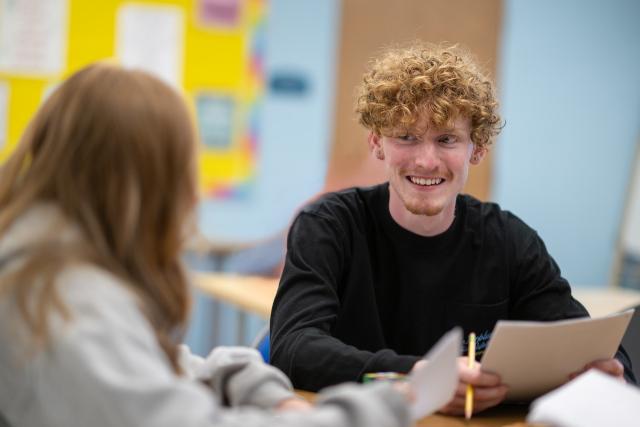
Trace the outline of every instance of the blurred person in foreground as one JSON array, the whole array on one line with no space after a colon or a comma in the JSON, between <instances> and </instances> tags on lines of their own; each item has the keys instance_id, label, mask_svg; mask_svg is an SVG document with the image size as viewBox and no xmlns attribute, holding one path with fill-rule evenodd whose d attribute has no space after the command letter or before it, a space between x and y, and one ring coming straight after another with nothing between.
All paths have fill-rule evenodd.
<instances>
[{"instance_id":1,"label":"blurred person in foreground","mask_svg":"<svg viewBox=\"0 0 640 427\"><path fill-rule=\"evenodd\" d=\"M178 345L188 316L189 296L187 277L179 258L197 199L196 142L190 113L178 93L151 75L106 64L95 64L76 72L48 98L28 127L15 152L0 169L0 399L0 413L11 426L93 427L158 426L406 426L410 424L406 397L387 384L364 387L349 385L333 388L319 395L315 409L294 395L289 381L280 371L263 363L256 350L244 348L217 348L205 359L192 355L186 347Z\"/></svg>"}]
</instances>

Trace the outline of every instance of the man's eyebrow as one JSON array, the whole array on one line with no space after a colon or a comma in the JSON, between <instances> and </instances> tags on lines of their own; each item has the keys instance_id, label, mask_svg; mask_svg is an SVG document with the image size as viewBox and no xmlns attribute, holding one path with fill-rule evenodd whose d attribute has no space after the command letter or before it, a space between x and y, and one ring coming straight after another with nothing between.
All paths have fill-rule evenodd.
<instances>
[{"instance_id":1,"label":"man's eyebrow","mask_svg":"<svg viewBox=\"0 0 640 427\"><path fill-rule=\"evenodd\" d=\"M437 128L435 129L435 133L442 134L457 134L462 132L462 130L458 128L452 127L449 127L445 128Z\"/></svg>"},{"instance_id":2,"label":"man's eyebrow","mask_svg":"<svg viewBox=\"0 0 640 427\"><path fill-rule=\"evenodd\" d=\"M451 127L448 127L437 129L437 132L442 133L464 133L465 131L464 126L455 126Z\"/></svg>"},{"instance_id":3,"label":"man's eyebrow","mask_svg":"<svg viewBox=\"0 0 640 427\"><path fill-rule=\"evenodd\" d=\"M402 127L394 129L392 133L397 136L404 136L408 135L421 136L432 130L436 133L441 134L450 134L463 135L465 132L464 126L448 126L440 127L430 124L426 126L420 126Z\"/></svg>"},{"instance_id":4,"label":"man's eyebrow","mask_svg":"<svg viewBox=\"0 0 640 427\"><path fill-rule=\"evenodd\" d=\"M391 129L389 133L392 135L397 136L416 135L416 134L412 128L394 128L396 129Z\"/></svg>"}]
</instances>

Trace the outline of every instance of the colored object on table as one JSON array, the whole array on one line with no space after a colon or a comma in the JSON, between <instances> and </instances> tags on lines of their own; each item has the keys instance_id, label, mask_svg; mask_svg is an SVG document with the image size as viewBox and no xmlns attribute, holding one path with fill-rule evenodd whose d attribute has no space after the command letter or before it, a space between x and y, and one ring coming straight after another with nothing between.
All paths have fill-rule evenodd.
<instances>
[{"instance_id":1,"label":"colored object on table","mask_svg":"<svg viewBox=\"0 0 640 427\"><path fill-rule=\"evenodd\" d=\"M398 381L406 379L406 375L401 373L393 372L376 372L374 373L367 373L363 375L362 383L366 383L380 381Z\"/></svg>"}]
</instances>

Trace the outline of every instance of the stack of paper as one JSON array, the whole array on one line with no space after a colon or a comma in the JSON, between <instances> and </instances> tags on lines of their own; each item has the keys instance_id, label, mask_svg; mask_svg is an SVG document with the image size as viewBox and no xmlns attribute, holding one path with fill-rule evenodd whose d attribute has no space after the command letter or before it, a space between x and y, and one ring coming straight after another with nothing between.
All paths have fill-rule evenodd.
<instances>
[{"instance_id":1,"label":"stack of paper","mask_svg":"<svg viewBox=\"0 0 640 427\"><path fill-rule=\"evenodd\" d=\"M541 397L533 402L531 409L527 418L527 422L564 427L600 427L604 426L629 427L637 427L640 423L640 390L600 372L595 370L590 370L569 383Z\"/></svg>"},{"instance_id":2,"label":"stack of paper","mask_svg":"<svg viewBox=\"0 0 640 427\"><path fill-rule=\"evenodd\" d=\"M482 359L482 370L500 374L503 383L509 385L508 400L531 400L565 383L569 378L569 374L582 370L586 364L599 359L613 358L633 314L632 309L621 313L599 318L585 318L552 322L499 321L493 332L492 337Z\"/></svg>"}]
</instances>

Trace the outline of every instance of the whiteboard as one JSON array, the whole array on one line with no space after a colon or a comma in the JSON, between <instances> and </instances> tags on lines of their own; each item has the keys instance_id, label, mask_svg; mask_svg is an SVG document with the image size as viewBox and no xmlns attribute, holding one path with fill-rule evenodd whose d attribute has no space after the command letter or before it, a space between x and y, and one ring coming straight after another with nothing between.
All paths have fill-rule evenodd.
<instances>
[{"instance_id":1,"label":"whiteboard","mask_svg":"<svg viewBox=\"0 0 640 427\"><path fill-rule=\"evenodd\" d=\"M618 282L622 287L640 289L640 140L636 150L635 160L632 167L628 189L627 199L625 212L621 228L619 266Z\"/></svg>"}]
</instances>

